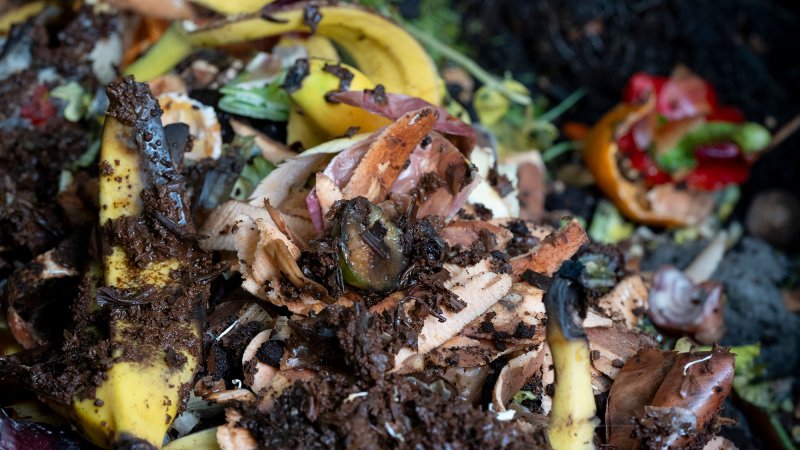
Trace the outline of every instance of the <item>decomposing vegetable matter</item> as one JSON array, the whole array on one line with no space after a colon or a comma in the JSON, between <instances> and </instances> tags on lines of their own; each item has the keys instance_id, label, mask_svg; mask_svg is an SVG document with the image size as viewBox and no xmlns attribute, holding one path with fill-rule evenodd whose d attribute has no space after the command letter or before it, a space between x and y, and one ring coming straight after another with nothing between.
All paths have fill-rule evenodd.
<instances>
[{"instance_id":1,"label":"decomposing vegetable matter","mask_svg":"<svg viewBox=\"0 0 800 450\"><path fill-rule=\"evenodd\" d=\"M603 117L587 134L583 154L585 162L602 190L628 218L647 224L666 226L696 225L708 217L713 207L713 197L708 193L731 184L743 183L747 178L750 164L770 143L770 132L760 124L745 122L739 110L718 105L713 88L706 82L684 68L678 68L671 78L637 74L629 82L624 101ZM686 185L689 190L677 188L678 183Z\"/></svg>"},{"instance_id":2,"label":"decomposing vegetable matter","mask_svg":"<svg viewBox=\"0 0 800 450\"><path fill-rule=\"evenodd\" d=\"M403 251L400 230L387 219L379 207L371 204L363 197L357 198L341 206L344 210L339 217L338 229L340 265L344 281L352 286L384 292L394 288L400 276L408 265Z\"/></svg>"}]
</instances>

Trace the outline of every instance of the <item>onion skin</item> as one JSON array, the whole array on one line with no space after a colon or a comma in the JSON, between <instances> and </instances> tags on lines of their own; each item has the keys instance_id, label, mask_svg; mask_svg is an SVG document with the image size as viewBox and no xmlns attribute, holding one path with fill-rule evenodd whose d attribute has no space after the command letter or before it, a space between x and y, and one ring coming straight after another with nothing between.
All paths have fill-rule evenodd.
<instances>
[{"instance_id":1,"label":"onion skin","mask_svg":"<svg viewBox=\"0 0 800 450\"><path fill-rule=\"evenodd\" d=\"M725 331L723 306L724 302L723 286L720 282L708 281L695 285L682 271L670 266L665 266L658 270L654 278L648 302L648 316L658 328L670 332L688 335L701 344L712 344L721 338Z\"/></svg>"}]
</instances>

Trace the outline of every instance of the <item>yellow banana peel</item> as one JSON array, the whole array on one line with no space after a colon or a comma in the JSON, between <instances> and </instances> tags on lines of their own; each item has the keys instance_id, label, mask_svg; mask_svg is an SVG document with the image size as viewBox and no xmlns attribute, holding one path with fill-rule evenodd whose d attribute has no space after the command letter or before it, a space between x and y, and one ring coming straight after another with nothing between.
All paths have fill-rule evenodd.
<instances>
[{"instance_id":1,"label":"yellow banana peel","mask_svg":"<svg viewBox=\"0 0 800 450\"><path fill-rule=\"evenodd\" d=\"M205 430L194 433L188 435L170 442L164 446L163 450L219 450L220 447L217 441L217 427L213 427Z\"/></svg>"},{"instance_id":2,"label":"yellow banana peel","mask_svg":"<svg viewBox=\"0 0 800 450\"><path fill-rule=\"evenodd\" d=\"M562 277L559 270L544 298L545 307L548 315L546 334L553 361L555 373L555 388L547 431L549 442L554 450L594 450L594 430L598 423L592 385L590 353L587 336L584 332L581 319L578 312L578 305L580 293L575 281Z\"/></svg>"},{"instance_id":3,"label":"yellow banana peel","mask_svg":"<svg viewBox=\"0 0 800 450\"><path fill-rule=\"evenodd\" d=\"M292 105L289 113L287 125L287 143L291 146L298 144L304 149L309 149L329 140L328 134L317 125L296 105Z\"/></svg>"},{"instance_id":4,"label":"yellow banana peel","mask_svg":"<svg viewBox=\"0 0 800 450\"><path fill-rule=\"evenodd\" d=\"M256 12L265 6L276 1L274 0L193 0L189 0L193 3L201 5L216 12L226 15L232 15Z\"/></svg>"},{"instance_id":5,"label":"yellow banana peel","mask_svg":"<svg viewBox=\"0 0 800 450\"><path fill-rule=\"evenodd\" d=\"M14 24L21 23L41 12L47 5L47 1L31 1L12 8L0 16L0 36L8 33Z\"/></svg>"},{"instance_id":6,"label":"yellow banana peel","mask_svg":"<svg viewBox=\"0 0 800 450\"><path fill-rule=\"evenodd\" d=\"M360 132L374 131L390 123L389 119L367 112L366 110L339 103L333 103L326 100L326 94L337 91L341 84L340 77L325 69L331 63L318 59L310 59L309 64L309 74L302 80L300 88L289 93L291 99L303 111L304 115L326 133L328 139L344 135L350 128L355 127ZM349 90L357 91L374 88L375 84L365 75L353 67L345 64L339 64L339 69L344 69L352 74L352 79L349 84Z\"/></svg>"},{"instance_id":7,"label":"yellow banana peel","mask_svg":"<svg viewBox=\"0 0 800 450\"><path fill-rule=\"evenodd\" d=\"M102 381L91 396L79 395L72 400L72 415L79 429L92 443L105 448L117 447L124 442L144 442L156 448L161 448L166 432L177 414L182 401L182 393L194 376L201 339L200 325L190 317L171 318L175 342L149 329L152 325L142 321L129 320L126 311L119 319L113 317L109 326L113 360ZM136 95L128 95L126 109L135 115L135 123L124 123L112 114L106 117L102 141L100 161L100 226L108 226L113 220L136 219L148 212L141 199L142 191L164 183L150 166L160 163L163 170L174 170L166 145L156 101L145 84L126 79L116 89L138 89ZM105 283L108 287L135 292L144 289L155 290L157 296L168 299L167 308L174 302L182 301L184 287L173 275L177 269L186 269L187 262L170 257L157 258L143 267L132 264L128 248L116 242L104 257ZM152 152L145 156L146 149Z\"/></svg>"},{"instance_id":8,"label":"yellow banana peel","mask_svg":"<svg viewBox=\"0 0 800 450\"><path fill-rule=\"evenodd\" d=\"M140 362L116 362L107 373L107 379L96 391L95 397L103 402L101 406L95 399L86 399L74 402L74 412L82 432L92 443L104 447L113 447L119 438L125 439L127 435L135 439L146 441L157 448L161 447L165 434L176 415L180 402L179 387L191 380L196 362L194 357L187 354L187 360L184 367L191 370L175 370L164 363L166 355L158 349L151 349L154 361L147 364Z\"/></svg>"},{"instance_id":9,"label":"yellow banana peel","mask_svg":"<svg viewBox=\"0 0 800 450\"><path fill-rule=\"evenodd\" d=\"M317 25L315 34L329 38L349 54L359 69L370 79L385 86L388 91L418 97L438 106L441 102L443 93L437 81L438 75L435 65L423 47L404 29L390 20L356 5L339 4L317 7L322 18ZM232 21L221 22L188 33L188 40L195 46L214 47L238 43L300 31L306 32L310 30L304 22L304 4L300 3L270 13L270 20L265 20L258 14L245 16Z\"/></svg>"},{"instance_id":10,"label":"yellow banana peel","mask_svg":"<svg viewBox=\"0 0 800 450\"><path fill-rule=\"evenodd\" d=\"M281 47L290 47L299 45L305 48L310 58L314 58L326 60L337 64L340 60L339 54L331 40L323 36L315 35L311 35L304 38L299 36L291 35L283 35L276 46Z\"/></svg>"}]
</instances>

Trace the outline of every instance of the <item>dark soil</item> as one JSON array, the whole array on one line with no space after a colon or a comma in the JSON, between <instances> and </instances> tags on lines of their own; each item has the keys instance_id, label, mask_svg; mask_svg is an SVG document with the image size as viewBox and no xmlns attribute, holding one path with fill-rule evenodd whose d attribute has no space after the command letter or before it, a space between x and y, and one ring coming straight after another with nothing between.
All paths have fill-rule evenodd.
<instances>
[{"instance_id":1,"label":"dark soil","mask_svg":"<svg viewBox=\"0 0 800 450\"><path fill-rule=\"evenodd\" d=\"M712 2L651 0L633 1L609 0L463 0L452 5L463 14L461 27L465 46L474 50L472 55L484 67L497 74L507 71L556 103L583 86L588 94L563 119L592 123L619 101L621 90L633 73L640 71L667 75L677 63L686 65L713 84L722 102L742 109L748 120L765 122L775 130L800 114L800 58L800 3L784 0L765 1L725 0ZM800 197L800 185L796 181L800 172L800 135L794 135L762 158L754 167L750 179L744 186L736 215L742 218L754 194L770 188L783 188Z\"/></svg>"},{"instance_id":2,"label":"dark soil","mask_svg":"<svg viewBox=\"0 0 800 450\"><path fill-rule=\"evenodd\" d=\"M763 362L767 365L768 375L775 378L794 375L800 371L800 354L796 353L800 345L800 316L788 313L784 307L780 287L787 274L786 257L762 241L747 237L728 252L712 278L724 282L726 289L725 320L726 332L721 345L745 345L761 341ZM665 241L652 250L642 265L643 270L653 270L667 263L683 269L703 248L706 242L700 241L684 245L677 245Z\"/></svg>"}]
</instances>

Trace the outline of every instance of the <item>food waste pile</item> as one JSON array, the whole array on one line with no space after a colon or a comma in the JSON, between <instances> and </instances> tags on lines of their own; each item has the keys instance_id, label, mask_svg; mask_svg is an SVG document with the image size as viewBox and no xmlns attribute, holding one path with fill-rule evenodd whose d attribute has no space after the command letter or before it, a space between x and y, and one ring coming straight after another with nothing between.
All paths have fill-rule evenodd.
<instances>
[{"instance_id":1,"label":"food waste pile","mask_svg":"<svg viewBox=\"0 0 800 450\"><path fill-rule=\"evenodd\" d=\"M595 124L556 127L553 122L580 97L548 109L521 82L493 75L388 4L196 0L191 2L11 2L0 7L0 190L4 203L0 211L0 449L156 448L177 449L338 448L734 449L737 429L750 434L754 416L767 420L780 442L792 442L792 374L800 362L783 336L797 337L797 319L780 303L771 302L769 313L750 313L746 302L780 296L789 263L730 219L739 188L776 133L717 100L713 86L683 66L668 75L637 74L623 88L620 103ZM772 335L737 331L737 323L760 320ZM760 258L759 272L741 271L741 262ZM748 276L763 280L759 291L748 290ZM771 313L793 318L770 326Z\"/></svg>"}]
</instances>

